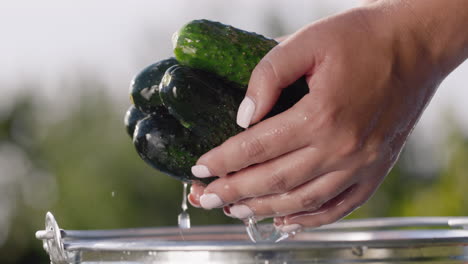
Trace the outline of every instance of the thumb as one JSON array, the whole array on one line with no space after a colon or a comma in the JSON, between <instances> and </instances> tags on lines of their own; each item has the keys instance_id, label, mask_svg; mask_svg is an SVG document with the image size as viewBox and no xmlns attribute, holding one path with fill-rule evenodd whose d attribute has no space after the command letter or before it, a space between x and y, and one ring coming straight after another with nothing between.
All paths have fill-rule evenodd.
<instances>
[{"instance_id":1,"label":"thumb","mask_svg":"<svg viewBox=\"0 0 468 264\"><path fill-rule=\"evenodd\" d=\"M259 121L272 109L283 89L304 75L312 71L315 63L314 53L310 48L312 45L304 38L304 34L295 34L283 42L280 43L267 53L257 65L254 69L250 78L246 96L240 105L237 115L237 124L246 129L249 125Z\"/></svg>"}]
</instances>

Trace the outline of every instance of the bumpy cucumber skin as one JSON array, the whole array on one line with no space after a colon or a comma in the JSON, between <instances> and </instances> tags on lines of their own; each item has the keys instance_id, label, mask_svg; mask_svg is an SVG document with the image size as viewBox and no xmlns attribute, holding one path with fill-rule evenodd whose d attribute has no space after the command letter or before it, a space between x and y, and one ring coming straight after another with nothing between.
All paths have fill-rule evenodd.
<instances>
[{"instance_id":1,"label":"bumpy cucumber skin","mask_svg":"<svg viewBox=\"0 0 468 264\"><path fill-rule=\"evenodd\" d=\"M179 65L175 65L167 70L160 85L160 96L169 113L178 119L185 127L189 129L201 139L214 147L221 144L230 137L242 131L240 127L236 125L236 113L239 105L243 98L243 93L239 91L234 83L230 83L210 73L201 70Z\"/></svg>"},{"instance_id":2,"label":"bumpy cucumber skin","mask_svg":"<svg viewBox=\"0 0 468 264\"><path fill-rule=\"evenodd\" d=\"M184 127L172 116L166 112L154 113L139 121L134 132L133 142L140 157L148 164L154 168L178 180L186 182L197 181L208 183L214 179L213 177L201 180L193 176L191 172L191 168L199 157L214 146L208 145L204 145L197 142L197 138L189 130Z\"/></svg>"},{"instance_id":3,"label":"bumpy cucumber skin","mask_svg":"<svg viewBox=\"0 0 468 264\"><path fill-rule=\"evenodd\" d=\"M174 53L180 64L214 73L240 85L239 87L245 90L249 81L251 73L260 60L278 43L276 41L255 33L246 31L224 24L207 20L194 20L183 26L174 36Z\"/></svg>"},{"instance_id":4,"label":"bumpy cucumber skin","mask_svg":"<svg viewBox=\"0 0 468 264\"><path fill-rule=\"evenodd\" d=\"M130 106L126 113L124 118L124 122L126 129L128 135L132 138L133 138L133 134L137 123L141 120L147 116L147 115L139 110L133 105L131 106Z\"/></svg>"},{"instance_id":5,"label":"bumpy cucumber skin","mask_svg":"<svg viewBox=\"0 0 468 264\"><path fill-rule=\"evenodd\" d=\"M166 70L170 67L178 63L175 58L169 58L150 65L144 69L136 76L134 78L131 83L130 92L131 100L138 109L143 112L149 114L156 112L158 107L162 105L159 95L159 84Z\"/></svg>"},{"instance_id":6,"label":"bumpy cucumber skin","mask_svg":"<svg viewBox=\"0 0 468 264\"><path fill-rule=\"evenodd\" d=\"M174 50L177 60L172 58L150 65L137 76L132 87L132 97L137 108L147 115L144 119L134 116L137 123L133 136L133 141L138 153L143 160L156 169L176 179L187 182L196 181L211 182L214 177L201 180L191 175L191 168L200 156L243 130L236 125L236 114L240 103L244 95L252 70L265 54L277 44L275 40L268 39L260 35L233 28L220 23L203 20L190 22L178 32ZM284 89L277 102L265 119L278 114L290 108L308 93L308 87L304 77ZM126 119L127 132L131 134L133 123L129 115L128 124ZM193 67L184 67L177 65L177 61ZM142 94L141 91L147 87L151 88Z\"/></svg>"}]
</instances>

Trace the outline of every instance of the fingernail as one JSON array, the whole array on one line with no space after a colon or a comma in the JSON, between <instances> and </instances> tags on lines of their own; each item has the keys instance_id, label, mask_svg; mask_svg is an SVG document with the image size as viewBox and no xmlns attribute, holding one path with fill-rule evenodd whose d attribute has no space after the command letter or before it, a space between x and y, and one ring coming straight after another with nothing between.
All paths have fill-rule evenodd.
<instances>
[{"instance_id":1,"label":"fingernail","mask_svg":"<svg viewBox=\"0 0 468 264\"><path fill-rule=\"evenodd\" d=\"M223 206L223 211L225 215L229 217L233 217L230 211L230 207L229 206L225 206L224 208Z\"/></svg>"},{"instance_id":2,"label":"fingernail","mask_svg":"<svg viewBox=\"0 0 468 264\"><path fill-rule=\"evenodd\" d=\"M203 194L200 198L200 203L203 208L207 209L211 209L219 207L223 205L223 201L221 200L219 196L213 193L209 193L211 194Z\"/></svg>"},{"instance_id":3,"label":"fingernail","mask_svg":"<svg viewBox=\"0 0 468 264\"><path fill-rule=\"evenodd\" d=\"M198 205L196 200L194 199L192 194L189 194L188 196L188 200L192 206L196 208L200 208L200 206Z\"/></svg>"},{"instance_id":4,"label":"fingernail","mask_svg":"<svg viewBox=\"0 0 468 264\"><path fill-rule=\"evenodd\" d=\"M245 97L241 103L238 110L237 117L237 124L242 127L244 128L248 128L249 126L255 110L255 104L252 99L248 98L250 97Z\"/></svg>"},{"instance_id":5,"label":"fingernail","mask_svg":"<svg viewBox=\"0 0 468 264\"><path fill-rule=\"evenodd\" d=\"M230 210L231 215L237 218L242 219L249 218L247 217L253 216L254 213L253 212L248 206L244 205L235 205L231 207Z\"/></svg>"},{"instance_id":6,"label":"fingernail","mask_svg":"<svg viewBox=\"0 0 468 264\"><path fill-rule=\"evenodd\" d=\"M191 171L194 176L200 178L204 178L211 177L212 175L207 166L203 165L196 165L191 167Z\"/></svg>"},{"instance_id":7,"label":"fingernail","mask_svg":"<svg viewBox=\"0 0 468 264\"><path fill-rule=\"evenodd\" d=\"M302 225L298 224L292 224L288 225L284 225L279 227L279 229L283 232L287 233L296 232L302 229Z\"/></svg>"}]
</instances>

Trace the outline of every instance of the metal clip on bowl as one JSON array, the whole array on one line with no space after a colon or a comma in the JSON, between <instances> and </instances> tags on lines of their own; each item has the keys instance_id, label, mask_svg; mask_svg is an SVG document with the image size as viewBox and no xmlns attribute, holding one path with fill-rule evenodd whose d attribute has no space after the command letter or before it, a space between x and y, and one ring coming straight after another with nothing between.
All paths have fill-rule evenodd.
<instances>
[{"instance_id":1,"label":"metal clip on bowl","mask_svg":"<svg viewBox=\"0 0 468 264\"><path fill-rule=\"evenodd\" d=\"M64 244L62 238L61 231L52 213L48 212L45 218L45 230L41 230L36 232L36 238L43 241L43 246L44 250L48 253L50 257L51 263L56 264L65 264L69 263L67 254L64 248Z\"/></svg>"}]
</instances>

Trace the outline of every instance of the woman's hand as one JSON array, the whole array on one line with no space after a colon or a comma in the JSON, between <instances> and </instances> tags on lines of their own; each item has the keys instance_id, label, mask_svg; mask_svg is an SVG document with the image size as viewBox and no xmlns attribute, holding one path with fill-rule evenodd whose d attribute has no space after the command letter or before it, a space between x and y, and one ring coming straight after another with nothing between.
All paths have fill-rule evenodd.
<instances>
[{"instance_id":1,"label":"woman's hand","mask_svg":"<svg viewBox=\"0 0 468 264\"><path fill-rule=\"evenodd\" d=\"M246 96L239 108L237 123L247 130L231 138L220 146L203 155L192 169L193 174L198 177L220 176L208 186L194 185L188 200L194 205L208 209L225 207L225 213L232 217L243 218L254 216L259 218L274 217L277 226L286 231L303 227L315 227L333 222L345 216L364 203L375 191L394 164L409 134L446 73L439 65L438 57L428 46L430 33L418 31L397 16L403 13L385 0L375 4L360 8L308 25L286 39L268 53L253 71ZM283 88L305 75L311 91L292 108L272 118L259 122L272 108Z\"/></svg>"}]
</instances>

